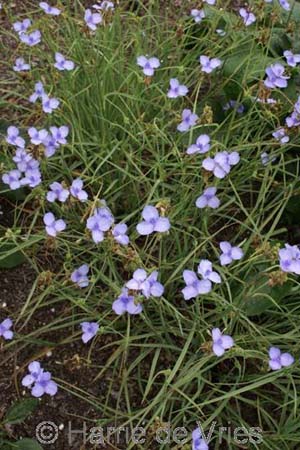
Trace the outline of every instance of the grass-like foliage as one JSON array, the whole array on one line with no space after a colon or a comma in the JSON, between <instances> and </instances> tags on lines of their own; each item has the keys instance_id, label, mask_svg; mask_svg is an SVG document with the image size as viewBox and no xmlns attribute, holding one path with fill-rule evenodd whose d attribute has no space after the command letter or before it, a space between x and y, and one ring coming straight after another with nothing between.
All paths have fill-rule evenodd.
<instances>
[{"instance_id":1,"label":"grass-like foliage","mask_svg":"<svg viewBox=\"0 0 300 450\"><path fill-rule=\"evenodd\" d=\"M249 1L257 21L248 27L228 0L204 6L205 18L197 24L190 15L191 4L187 2L163 6L161 1L122 2L106 14L94 33L85 25L83 1L60 1L63 12L58 16L45 15L35 3L23 12L3 4L3 42L1 46L5 76L0 85L2 107L0 160L2 175L14 169L15 148L6 142L7 126L15 125L25 139L27 151L39 161L43 181L33 188L25 186L13 191L5 182L0 185L4 203L14 208L12 223L1 226L0 249L0 266L7 269L21 262L32 268L36 278L25 303L0 309L0 319L11 318L14 323L14 339L5 341L4 366L16 352L20 369L15 377L21 391L21 382L30 361L38 360L50 371L59 388L57 396L67 393L82 401L99 416L90 422L105 427L113 424L131 427L143 426L148 431L144 444L127 443L127 448L191 448L191 437L186 439L186 445L153 443L156 430L163 422L192 431L198 421L207 430L215 420L222 427L259 427L263 432L263 444L254 440L249 447L238 445L228 433L212 435L210 448L298 449L300 440L299 407L299 365L300 317L299 282L295 274L280 270L278 252L286 243L297 244L299 219L299 127L287 127L285 120L293 112L299 89L299 68L287 65L283 51L299 52L300 4L295 2L287 12L278 2ZM135 296L144 308L139 315L116 315L111 306L137 268L144 268L148 275L156 269L165 291L161 297ZM129 245L119 245L108 230L102 242L96 244L85 224L104 200L116 221L128 224ZM207 293L185 302L182 292L185 285L182 275L184 270L196 270L201 259L209 259L223 280ZM44 145L31 145L26 134L29 127L46 128L63 125L70 127L67 141L48 159L44 154ZM155 206L172 223L169 232L140 236L136 229L145 205ZM81 178L88 195L88 201L49 202L46 197L51 183L58 182L69 188L75 178ZM240 160L223 179L202 168L203 159L222 151L239 152ZM31 47L21 42L11 24L28 17L34 22L29 30L40 29L42 42ZM43 112L41 101L28 102L37 81L42 81L47 94L60 100L60 106L50 114ZM289 78L287 88L267 88L264 83L266 68L280 62ZM296 361L290 367L272 371L268 364L268 350L272 345L292 354ZM218 358L212 351L211 332L215 327L234 338L234 346ZM243 248L244 258L222 266L219 258L222 240ZM66 222L66 229L53 238L46 234L43 218L48 211ZM220 203L218 208L196 208L196 200L209 186L215 186ZM72 358L74 344L83 375L77 382L69 379L63 355ZM160 64L152 77L146 77L136 61L142 55L159 58ZM81 290L70 279L72 272L83 264L89 264L89 285ZM188 155L186 150L202 134L210 135L210 153ZM177 130L183 109L189 109L199 116L196 125L183 134ZM100 331L85 347L81 340L81 322L98 322ZM189 89L187 96L170 99L167 95L171 78L176 78ZM74 71L58 71L54 66L54 52L60 52L75 63ZM199 55L219 58L223 64L209 74L200 70ZM32 66L29 72L16 72L12 70L16 58L21 56ZM282 144L271 135L283 126L290 140ZM42 400L46 405L56 400L46 395ZM51 348L52 358L45 357ZM268 160L261 157L266 151Z\"/></svg>"}]
</instances>

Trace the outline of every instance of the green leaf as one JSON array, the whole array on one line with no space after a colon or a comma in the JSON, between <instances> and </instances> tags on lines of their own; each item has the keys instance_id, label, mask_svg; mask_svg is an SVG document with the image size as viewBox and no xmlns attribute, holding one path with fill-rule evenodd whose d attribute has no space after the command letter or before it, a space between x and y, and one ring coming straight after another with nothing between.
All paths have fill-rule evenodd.
<instances>
[{"instance_id":1,"label":"green leaf","mask_svg":"<svg viewBox=\"0 0 300 450\"><path fill-rule=\"evenodd\" d=\"M228 96L236 98L239 94L243 93L244 88L245 88L253 82L263 78L265 72L265 68L275 60L269 57L262 51L258 45L244 44L227 58L226 59L223 66L223 73L227 81L224 88L225 91Z\"/></svg>"},{"instance_id":2,"label":"green leaf","mask_svg":"<svg viewBox=\"0 0 300 450\"><path fill-rule=\"evenodd\" d=\"M5 197L12 201L13 202L20 201L25 199L27 194L25 189L21 187L21 188L14 190L10 190L8 186L4 184L0 181L0 188L1 196Z\"/></svg>"},{"instance_id":3,"label":"green leaf","mask_svg":"<svg viewBox=\"0 0 300 450\"><path fill-rule=\"evenodd\" d=\"M9 243L5 242L7 243L0 243L0 268L3 269L7 269L15 267L25 262L26 259L23 253L18 250L14 243Z\"/></svg>"},{"instance_id":4,"label":"green leaf","mask_svg":"<svg viewBox=\"0 0 300 450\"><path fill-rule=\"evenodd\" d=\"M5 135L7 131L7 129L11 124L11 123L5 120L1 119L0 122L0 134L1 134Z\"/></svg>"},{"instance_id":5,"label":"green leaf","mask_svg":"<svg viewBox=\"0 0 300 450\"><path fill-rule=\"evenodd\" d=\"M297 196L292 196L288 201L284 212L283 219L284 224L289 225L296 224L294 225L299 225L300 209L300 195L295 195Z\"/></svg>"},{"instance_id":6,"label":"green leaf","mask_svg":"<svg viewBox=\"0 0 300 450\"><path fill-rule=\"evenodd\" d=\"M291 41L288 36L285 28L273 28L273 30L270 41L270 47L274 52L277 56L281 56L284 50L289 49L291 46Z\"/></svg>"},{"instance_id":7,"label":"green leaf","mask_svg":"<svg viewBox=\"0 0 300 450\"><path fill-rule=\"evenodd\" d=\"M16 447L14 447L18 450L43 450L43 449L37 441L33 439L27 438L25 438L21 440L17 442L16 443Z\"/></svg>"},{"instance_id":8,"label":"green leaf","mask_svg":"<svg viewBox=\"0 0 300 450\"><path fill-rule=\"evenodd\" d=\"M14 404L7 412L4 419L4 423L15 424L22 423L30 414L34 412L38 404L39 403L37 399L29 398L28 398Z\"/></svg>"},{"instance_id":9,"label":"green leaf","mask_svg":"<svg viewBox=\"0 0 300 450\"><path fill-rule=\"evenodd\" d=\"M268 278L266 274L262 273L264 269L263 268L259 272L257 267L254 272L253 270L246 279L246 283L241 302L240 307L246 315L250 316L263 314L267 309L276 309L276 304L280 304L284 298L290 294L292 289L292 282L285 282L282 286L278 285L273 287L268 284Z\"/></svg>"},{"instance_id":10,"label":"green leaf","mask_svg":"<svg viewBox=\"0 0 300 450\"><path fill-rule=\"evenodd\" d=\"M294 3L291 11L284 11L283 14L286 18L291 18L289 19L293 21L297 23L295 24L300 24L300 4L298 3Z\"/></svg>"}]
</instances>

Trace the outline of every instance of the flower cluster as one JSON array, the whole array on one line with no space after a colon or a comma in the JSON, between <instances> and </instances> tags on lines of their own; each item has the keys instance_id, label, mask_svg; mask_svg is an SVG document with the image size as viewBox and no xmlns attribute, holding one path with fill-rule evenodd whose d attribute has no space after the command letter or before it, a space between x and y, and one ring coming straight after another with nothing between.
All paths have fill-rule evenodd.
<instances>
[{"instance_id":1,"label":"flower cluster","mask_svg":"<svg viewBox=\"0 0 300 450\"><path fill-rule=\"evenodd\" d=\"M63 184L58 182L54 182L49 185L50 189L47 194L47 200L52 203L56 201L56 200L63 203L66 202L70 195L70 194L75 198L81 202L85 202L88 198L88 194L83 188L83 182L80 178L76 178L78 179L73 180L69 190Z\"/></svg>"},{"instance_id":2,"label":"flower cluster","mask_svg":"<svg viewBox=\"0 0 300 450\"><path fill-rule=\"evenodd\" d=\"M110 210L107 206L103 206L99 208L96 208L92 216L88 218L86 225L88 230L91 232L93 241L97 244L103 241L105 237L105 233L110 229L114 222L114 218Z\"/></svg>"},{"instance_id":3,"label":"flower cluster","mask_svg":"<svg viewBox=\"0 0 300 450\"><path fill-rule=\"evenodd\" d=\"M113 303L112 307L114 311L118 316L126 312L133 315L141 313L143 308L141 303L137 301L134 296L130 294L132 291L137 294L142 295L146 298L155 297L161 297L164 292L164 288L162 284L157 281L158 277L158 271L153 271L149 276L144 269L138 269L134 271L132 279L127 282L122 290L121 294Z\"/></svg>"},{"instance_id":4,"label":"flower cluster","mask_svg":"<svg viewBox=\"0 0 300 450\"><path fill-rule=\"evenodd\" d=\"M209 293L212 289L212 283L221 283L221 278L219 274L212 269L212 263L208 260L201 260L198 266L197 272L201 276L200 280L197 275L194 271L188 270L183 270L183 278L187 286L181 291L185 300L190 300L190 299L198 297L198 295L205 294Z\"/></svg>"},{"instance_id":5,"label":"flower cluster","mask_svg":"<svg viewBox=\"0 0 300 450\"><path fill-rule=\"evenodd\" d=\"M232 152L230 153L226 151L222 151L217 153L213 158L209 157L203 160L202 167L206 170L213 173L216 177L221 179L230 173L232 165L233 166L239 163L240 157L238 152Z\"/></svg>"},{"instance_id":6,"label":"flower cluster","mask_svg":"<svg viewBox=\"0 0 300 450\"><path fill-rule=\"evenodd\" d=\"M8 127L6 141L9 145L18 146L12 161L16 164L16 168L7 173L3 174L2 179L3 183L8 185L12 191L24 186L28 186L31 188L38 186L41 182L41 174L39 161L32 157L25 149L25 140L20 136L19 129L14 126Z\"/></svg>"},{"instance_id":7,"label":"flower cluster","mask_svg":"<svg viewBox=\"0 0 300 450\"><path fill-rule=\"evenodd\" d=\"M164 293L164 287L158 280L159 272L155 270L148 274L143 268L138 268L122 289L120 294L111 307L118 316L124 314L137 315L142 312L145 299L161 297ZM2 176L3 181L12 191L26 185L33 188L39 185L42 179L39 160L35 159L30 152L26 150L26 143L17 127L11 126L7 129L6 143L17 148L13 157L16 167ZM115 223L114 215L103 200L101 206L95 208L86 222L86 227L90 232L94 243L99 244L108 235L121 245L129 245L128 228L126 223ZM183 270L183 278L186 285L181 291L186 301L211 292L214 284L220 284L222 280L220 274L214 270L212 262L207 259L201 259L196 272L189 270ZM35 146L42 146L46 157L52 157L61 145L67 144L68 126L50 126L49 130L32 127L28 129L29 142ZM23 378L22 385L30 388L33 397L40 397L45 394L56 395L58 385L52 380L50 372L45 372L39 362L35 361L28 365L29 373ZM158 207L146 205L142 212L142 221L136 225L136 230L140 236L147 236L153 233L167 233L171 228L170 221ZM46 197L49 203L59 202L65 203L71 198L84 202L88 202L88 193L84 190L83 179L74 179L69 187L62 182L55 181L50 184ZM238 152L219 151L214 157L206 157L202 162L202 168L211 173L217 178L224 179L230 172L232 167L239 163L240 157ZM86 25L91 31L96 31L99 24L105 23L110 11L114 10L113 2L103 1L85 10L84 19ZM298 247L286 244L284 248L279 250L279 263L282 271L300 275L300 251ZM290 76L286 74L284 65L277 62L266 68L265 90L287 87ZM42 35L39 29L29 32L32 25L30 18L13 24L13 28L21 42L31 47L41 43ZM43 82L37 81L29 101L34 104L40 99L44 113L51 114L59 107L60 101L46 93ZM223 334L219 328L213 328L211 333L212 337L212 352L220 358L226 351L234 346L234 339L229 335ZM221 253L219 257L220 265L225 266L242 259L244 254L242 249L224 240L220 245ZM277 348L271 347L269 351L269 368L275 371L293 364L294 358L288 353L283 353ZM217 196L217 186L206 187L196 201L196 207L201 209L207 207L214 209L220 207L220 200ZM57 219L52 212L46 212L43 218L46 234L54 238L68 226L63 219ZM146 77L153 77L162 63L158 58L141 55L135 60ZM193 110L184 108L177 131L184 133L201 122L194 106ZM211 137L207 134L200 134L194 144L188 146L186 151L188 155L205 154L211 150ZM223 65L222 59L202 54L199 59L202 79ZM81 289L89 286L89 264L83 264L72 272L70 276L71 281ZM171 78L166 96L171 99L186 96L190 89L176 78ZM59 52L55 52L53 66L61 72L75 69L75 63ZM99 326L98 322L81 322L82 340L86 344L98 333ZM300 96L290 117L286 117L287 128L300 126ZM199 428L193 432L193 450L207 450L208 446L202 436ZM0 325L0 336L7 340L13 338L11 319L5 319ZM241 8L239 14L245 26L249 26L256 22L256 17L249 9ZM300 55L287 50L283 54L289 67L296 67L300 62ZM30 71L32 66L22 57L17 57L13 68L15 72ZM280 127L271 134L281 144L286 144L290 139L284 127ZM223 110L233 109L240 114L245 111L245 107L236 100L231 99L224 105ZM61 10L41 1L38 6L47 14L57 16L61 14ZM191 9L191 15L196 23L200 23L206 16L205 9ZM261 154L263 165L275 160L265 152ZM290 5L287 0L278 0L283 9L290 10ZM268 98L256 100L268 104L275 103L276 99ZM216 0L203 0L200 7L205 3L213 6ZM216 32L222 36L226 34L224 30L218 28Z\"/></svg>"}]
</instances>

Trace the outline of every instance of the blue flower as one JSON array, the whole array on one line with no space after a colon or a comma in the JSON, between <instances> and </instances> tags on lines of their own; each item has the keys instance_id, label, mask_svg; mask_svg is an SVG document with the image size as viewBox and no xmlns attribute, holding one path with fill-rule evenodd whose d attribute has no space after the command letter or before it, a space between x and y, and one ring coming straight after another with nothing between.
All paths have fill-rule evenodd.
<instances>
[{"instance_id":1,"label":"blue flower","mask_svg":"<svg viewBox=\"0 0 300 450\"><path fill-rule=\"evenodd\" d=\"M11 328L13 325L13 323L11 319L9 318L7 318L0 323L0 336L1 336L6 340L10 340L12 339L14 334Z\"/></svg>"},{"instance_id":2,"label":"blue flower","mask_svg":"<svg viewBox=\"0 0 300 450\"><path fill-rule=\"evenodd\" d=\"M57 393L58 388L56 383L51 379L51 372L44 372L44 370L41 366L39 362L34 361L28 365L29 374L25 376L22 380L22 384L23 386L31 388L31 393L33 396L38 398L46 394L53 396Z\"/></svg>"},{"instance_id":3,"label":"blue flower","mask_svg":"<svg viewBox=\"0 0 300 450\"><path fill-rule=\"evenodd\" d=\"M220 204L220 202L219 198L215 195L217 191L217 187L209 187L204 190L204 191L202 195L197 198L196 203L196 207L201 209L202 208L207 207L207 206L214 209L218 208Z\"/></svg>"},{"instance_id":4,"label":"blue flower","mask_svg":"<svg viewBox=\"0 0 300 450\"><path fill-rule=\"evenodd\" d=\"M122 223L115 225L113 229L112 230L112 234L114 238L119 244L124 245L128 245L129 243L129 238L126 233L127 233L128 228L126 224L125 223Z\"/></svg>"},{"instance_id":5,"label":"blue flower","mask_svg":"<svg viewBox=\"0 0 300 450\"><path fill-rule=\"evenodd\" d=\"M14 64L13 69L15 72L28 71L32 68L31 67L30 64L26 63L25 62L24 58L20 58L22 57L15 59L15 66Z\"/></svg>"},{"instance_id":6,"label":"blue flower","mask_svg":"<svg viewBox=\"0 0 300 450\"><path fill-rule=\"evenodd\" d=\"M135 303L135 300L133 296L129 295L128 290L129 289L123 288L121 295L113 302L112 308L114 312L118 315L122 315L126 312L130 314L131 315L136 315L141 313L143 309L142 305L139 303Z\"/></svg>"},{"instance_id":7,"label":"blue flower","mask_svg":"<svg viewBox=\"0 0 300 450\"><path fill-rule=\"evenodd\" d=\"M21 33L19 36L21 41L29 46L34 46L41 42L41 32L38 30L36 30L28 34L25 33Z\"/></svg>"},{"instance_id":8,"label":"blue flower","mask_svg":"<svg viewBox=\"0 0 300 450\"><path fill-rule=\"evenodd\" d=\"M193 154L197 153L202 154L207 153L210 149L210 137L204 133L197 138L196 143L189 146L187 150L187 154Z\"/></svg>"},{"instance_id":9,"label":"blue flower","mask_svg":"<svg viewBox=\"0 0 300 450\"><path fill-rule=\"evenodd\" d=\"M98 323L94 322L83 322L79 325L81 325L82 331L83 332L82 336L82 340L85 344L86 343L92 339L97 333L99 329L99 327Z\"/></svg>"},{"instance_id":10,"label":"blue flower","mask_svg":"<svg viewBox=\"0 0 300 450\"><path fill-rule=\"evenodd\" d=\"M233 261L240 260L244 255L243 251L240 247L234 246L232 246L229 242L225 241L221 241L223 242L220 242L220 249L222 250L222 254L220 256L220 262L221 266L228 265Z\"/></svg>"},{"instance_id":11,"label":"blue flower","mask_svg":"<svg viewBox=\"0 0 300 450\"><path fill-rule=\"evenodd\" d=\"M192 434L192 450L209 450L209 448L206 442L202 436L202 434L200 429L199 427L193 431Z\"/></svg>"},{"instance_id":12,"label":"blue flower","mask_svg":"<svg viewBox=\"0 0 300 450\"><path fill-rule=\"evenodd\" d=\"M176 98L181 96L185 96L188 92L188 88L184 85L181 85L177 79L172 78L170 81L170 88L167 94L167 97L170 98Z\"/></svg>"},{"instance_id":13,"label":"blue flower","mask_svg":"<svg viewBox=\"0 0 300 450\"><path fill-rule=\"evenodd\" d=\"M196 23L200 23L205 17L205 13L203 9L199 10L200 9L192 9L191 11L191 15Z\"/></svg>"},{"instance_id":14,"label":"blue flower","mask_svg":"<svg viewBox=\"0 0 300 450\"><path fill-rule=\"evenodd\" d=\"M58 8L50 6L48 3L44 2L40 2L39 5L42 10L47 14L51 15L56 16L60 15L61 11Z\"/></svg>"},{"instance_id":15,"label":"blue flower","mask_svg":"<svg viewBox=\"0 0 300 450\"><path fill-rule=\"evenodd\" d=\"M71 277L71 281L75 283L81 288L87 287L89 284L89 280L87 275L89 271L89 266L86 264L84 264L72 272Z\"/></svg>"},{"instance_id":16,"label":"blue flower","mask_svg":"<svg viewBox=\"0 0 300 450\"><path fill-rule=\"evenodd\" d=\"M219 328L214 328L213 330L212 328L213 348L213 352L214 352L216 356L220 357L221 356L225 353L225 350L229 349L234 345L234 341L232 337L228 335L223 335L220 330Z\"/></svg>"},{"instance_id":17,"label":"blue flower","mask_svg":"<svg viewBox=\"0 0 300 450\"><path fill-rule=\"evenodd\" d=\"M201 55L199 59L200 60L201 70L206 73L210 73L222 65L222 61L220 59L216 58L209 58L208 56L202 55Z\"/></svg>"},{"instance_id":18,"label":"blue flower","mask_svg":"<svg viewBox=\"0 0 300 450\"><path fill-rule=\"evenodd\" d=\"M279 370L283 367L287 367L293 364L295 360L294 361L294 357L291 354L287 353L281 353L280 349L275 347L271 347L269 350L269 367L273 370Z\"/></svg>"},{"instance_id":19,"label":"blue flower","mask_svg":"<svg viewBox=\"0 0 300 450\"><path fill-rule=\"evenodd\" d=\"M147 58L146 56L139 56L137 59L137 64L141 67L143 68L143 72L146 76L151 77L154 75L155 69L158 69L156 68L160 67L160 62L158 58L154 57Z\"/></svg>"},{"instance_id":20,"label":"blue flower","mask_svg":"<svg viewBox=\"0 0 300 450\"><path fill-rule=\"evenodd\" d=\"M201 294L205 294L210 292L212 288L212 284L210 280L206 279L200 280L199 279L194 271L188 270L184 270L183 273L183 277L186 284L186 286L182 291L185 300L189 300L196 297Z\"/></svg>"},{"instance_id":21,"label":"blue flower","mask_svg":"<svg viewBox=\"0 0 300 450\"><path fill-rule=\"evenodd\" d=\"M284 73L285 69L283 65L279 63L275 63L266 69L266 73L267 77L264 82L265 86L269 88L276 88L274 87L282 88L286 88L288 85L287 81L290 77L289 76L285 76Z\"/></svg>"},{"instance_id":22,"label":"blue flower","mask_svg":"<svg viewBox=\"0 0 300 450\"><path fill-rule=\"evenodd\" d=\"M279 250L279 262L281 270L285 272L292 273L299 275L300 275L300 250L296 244L292 246L288 244L285 244L285 248Z\"/></svg>"},{"instance_id":23,"label":"blue flower","mask_svg":"<svg viewBox=\"0 0 300 450\"><path fill-rule=\"evenodd\" d=\"M205 170L213 172L216 177L222 179L231 172L231 166L235 165L239 162L240 158L239 153L237 152L228 153L227 151L223 151L216 154L213 158L209 157L203 160L202 166Z\"/></svg>"},{"instance_id":24,"label":"blue flower","mask_svg":"<svg viewBox=\"0 0 300 450\"><path fill-rule=\"evenodd\" d=\"M114 218L111 212L108 207L104 206L96 209L93 215L87 221L87 228L91 231L93 240L96 243L101 243L104 239L104 232L108 231L111 227L114 222Z\"/></svg>"},{"instance_id":25,"label":"blue flower","mask_svg":"<svg viewBox=\"0 0 300 450\"><path fill-rule=\"evenodd\" d=\"M182 122L177 126L177 130L181 132L183 132L187 131L196 124L196 123L198 119L198 115L194 113L189 109L184 109L182 113Z\"/></svg>"},{"instance_id":26,"label":"blue flower","mask_svg":"<svg viewBox=\"0 0 300 450\"><path fill-rule=\"evenodd\" d=\"M154 232L161 232L159 233L167 232L171 227L169 219L165 217L161 217L156 207L148 205L149 206L145 206L142 212L142 216L144 220L138 224L136 228L139 234L144 235L148 235Z\"/></svg>"}]
</instances>

